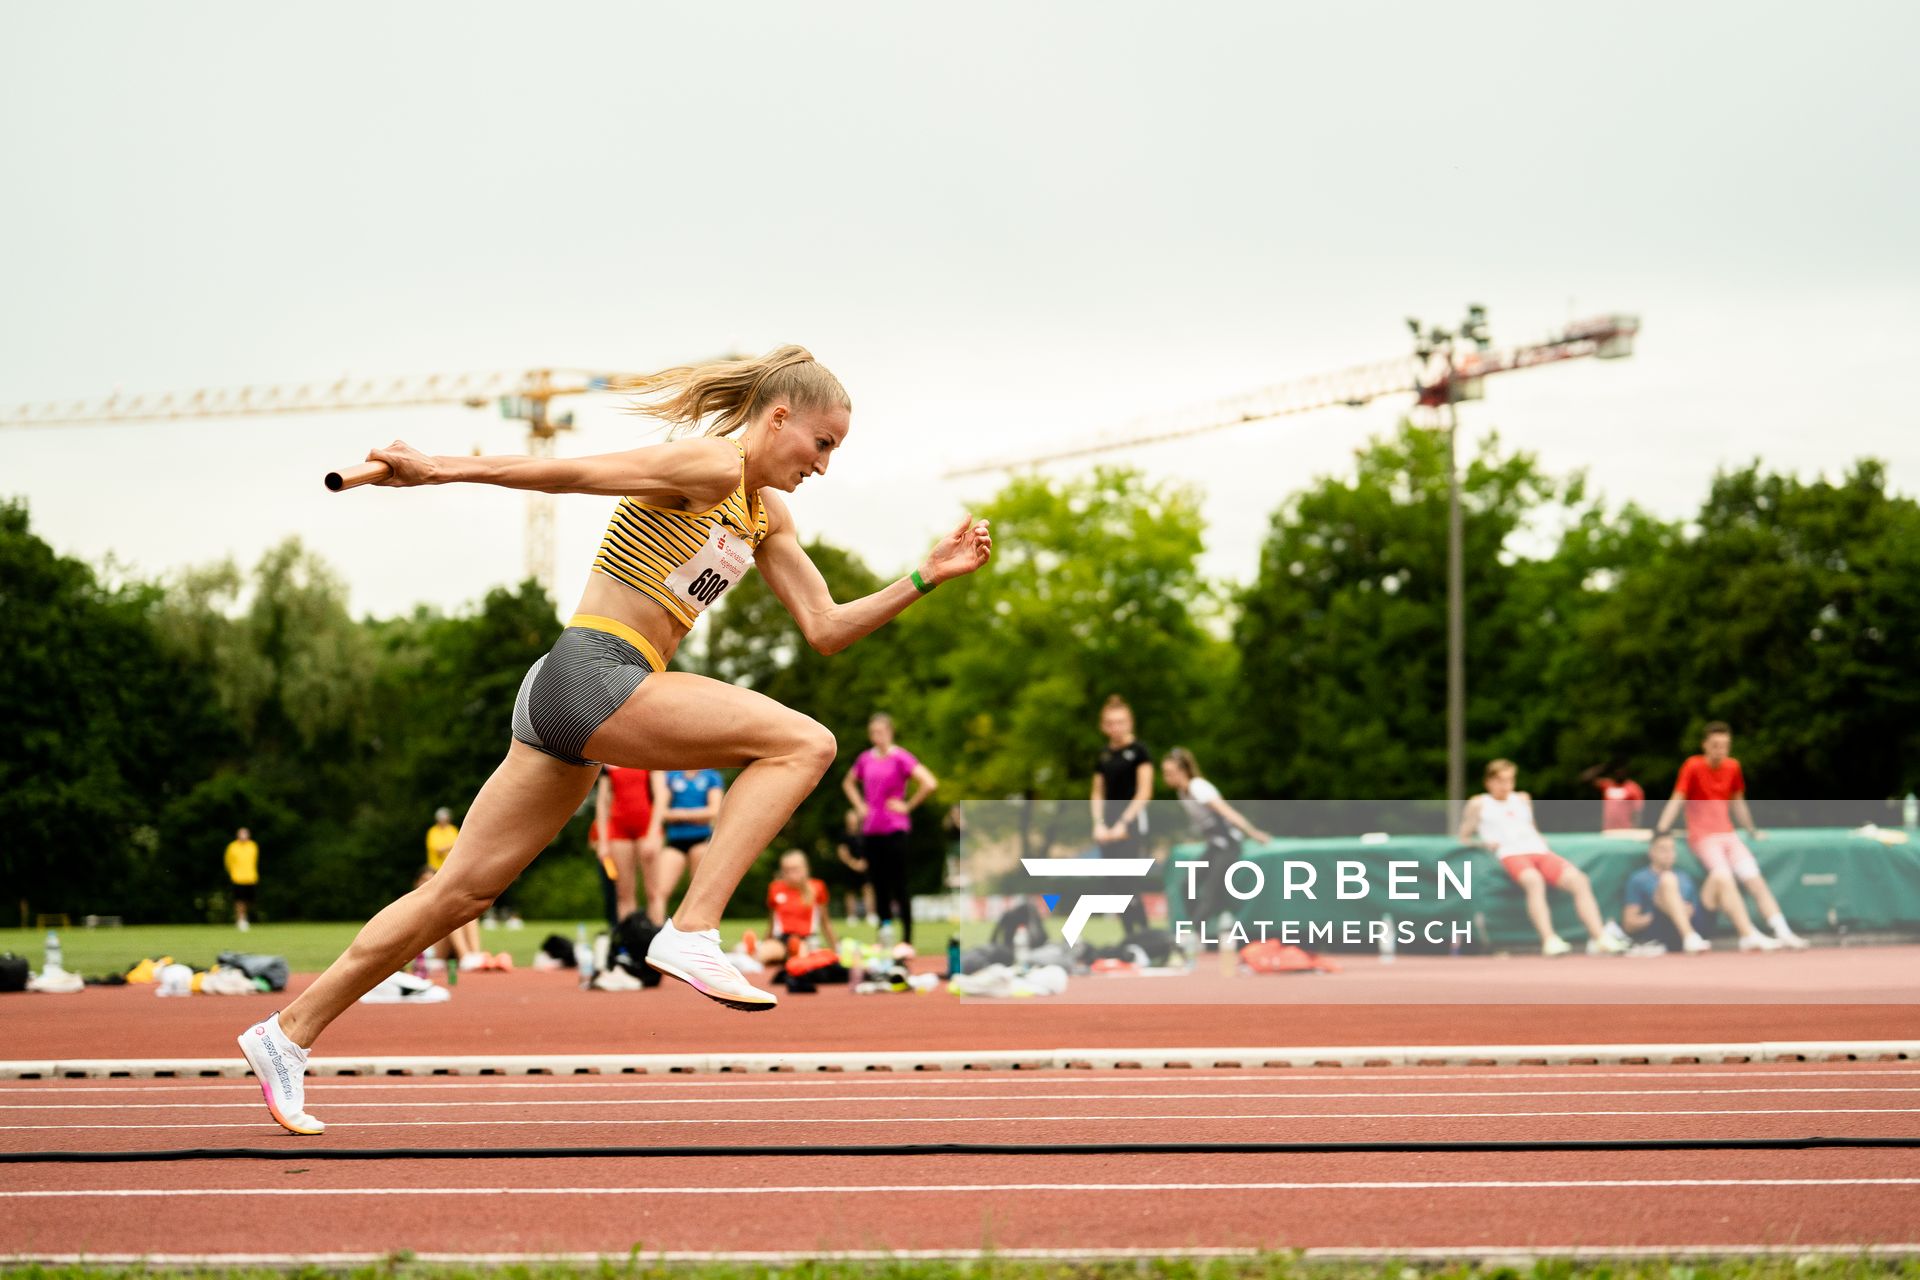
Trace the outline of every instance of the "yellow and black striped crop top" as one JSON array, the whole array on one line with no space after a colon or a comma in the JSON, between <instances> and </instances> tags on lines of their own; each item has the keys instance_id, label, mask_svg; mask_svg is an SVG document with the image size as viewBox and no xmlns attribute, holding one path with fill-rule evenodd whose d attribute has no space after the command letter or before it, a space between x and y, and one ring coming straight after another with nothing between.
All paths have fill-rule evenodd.
<instances>
[{"instance_id":1,"label":"yellow and black striped crop top","mask_svg":"<svg viewBox=\"0 0 1920 1280\"><path fill-rule=\"evenodd\" d=\"M744 446L734 441L741 460L741 484L717 506L697 513L651 506L628 497L619 501L592 568L652 598L683 624L691 627L698 615L752 567L755 549L767 536L769 524L764 502L746 491Z\"/></svg>"}]
</instances>

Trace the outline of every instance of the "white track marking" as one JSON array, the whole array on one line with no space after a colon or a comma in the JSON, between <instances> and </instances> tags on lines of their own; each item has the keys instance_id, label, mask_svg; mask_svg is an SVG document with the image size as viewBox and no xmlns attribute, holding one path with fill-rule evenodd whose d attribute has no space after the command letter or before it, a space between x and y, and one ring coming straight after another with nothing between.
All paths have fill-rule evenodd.
<instances>
[{"instance_id":1,"label":"white track marking","mask_svg":"<svg viewBox=\"0 0 1920 1280\"><path fill-rule=\"evenodd\" d=\"M1840 1244L1483 1245L1419 1246L1391 1249L1367 1246L1308 1247L1298 1254L1309 1261L1396 1261L1436 1259L1527 1265L1543 1259L1611 1259L1636 1256L1672 1261L1770 1256L1855 1258L1865 1256L1920 1256L1920 1242L1860 1245ZM1171 1245L1159 1247L1125 1247L949 1249L822 1249L803 1251L638 1250L637 1262L720 1262L788 1265L824 1261L887 1261L910 1260L990 1261L1003 1259L1094 1261L1175 1258L1266 1258L1272 1251L1252 1247ZM329 1253L121 1254L109 1253L0 1255L0 1261L60 1265L138 1265L218 1269L297 1266L334 1267L393 1263L392 1253ZM628 1253L464 1253L408 1252L412 1262L486 1267L572 1263L630 1262Z\"/></svg>"},{"instance_id":2,"label":"white track marking","mask_svg":"<svg viewBox=\"0 0 1920 1280\"><path fill-rule=\"evenodd\" d=\"M424 1187L120 1188L0 1191L0 1199L48 1199L122 1197L179 1198L184 1209L192 1197L321 1196L584 1196L668 1196L701 1195L725 1196L885 1194L966 1194L1016 1192L1090 1192L1353 1191L1414 1190L1433 1191L1663 1189L1700 1188L1804 1188L1815 1187L1920 1186L1920 1177L1896 1178L1853 1178L1481 1180L1090 1183L889 1184L852 1186L655 1187L635 1184L613 1187Z\"/></svg>"},{"instance_id":3,"label":"white track marking","mask_svg":"<svg viewBox=\"0 0 1920 1280\"><path fill-rule=\"evenodd\" d=\"M1132 1093L1118 1099L1112 1095L1071 1093L1006 1095L966 1094L935 1097L908 1094L807 1098L809 1104L841 1103L863 1105L879 1102L932 1102L942 1104L964 1101L1023 1103L1033 1101L1143 1101L1275 1098L1323 1099L1590 1097L1663 1097L1804 1094L1920 1093L1920 1087L1871 1087L1556 1090L1464 1091L1373 1091L1306 1093L1287 1091ZM650 1106L773 1104L794 1101L779 1095L706 1100L667 1098L559 1099L520 1100L349 1102L316 1097L331 1109L435 1109ZM257 1101L236 1102L124 1103L0 1103L0 1111L159 1110L237 1109L259 1105Z\"/></svg>"},{"instance_id":4,"label":"white track marking","mask_svg":"<svg viewBox=\"0 0 1920 1280\"><path fill-rule=\"evenodd\" d=\"M634 1118L596 1116L573 1119L405 1120L364 1119L350 1123L358 1129L397 1128L549 1126L670 1126L752 1125L772 1128L808 1125L896 1125L1119 1122L1134 1123L1186 1123L1196 1121L1421 1119L1448 1120L1514 1118L1663 1117L1829 1115L1920 1115L1918 1108L1772 1108L1454 1112L1449 1111L1180 1114L901 1116L894 1117ZM150 1130L255 1129L262 1124L217 1122L22 1124L5 1126L0 1132L67 1130Z\"/></svg>"},{"instance_id":5,"label":"white track marking","mask_svg":"<svg viewBox=\"0 0 1920 1280\"><path fill-rule=\"evenodd\" d=\"M1790 1079L1808 1077L1920 1077L1920 1071L1865 1063L1848 1069L1666 1070L1591 1071L1572 1067L1541 1067L1528 1072L1478 1072L1466 1067L1453 1072L1418 1072L1396 1068L1335 1068L1325 1075L1311 1075L1309 1068L1278 1069L1259 1073L1214 1071L1207 1069L1113 1073L1020 1073L1019 1078L987 1072L923 1073L821 1074L756 1073L729 1079L663 1079L638 1076L607 1080L584 1076L559 1075L525 1079L438 1076L394 1077L319 1076L308 1079L309 1087L324 1090L492 1090L699 1089L875 1087L1051 1087L1069 1081L1079 1087L1132 1088L1144 1080L1227 1085L1269 1081L1302 1084L1352 1084L1359 1080L1389 1084L1418 1080L1494 1081L1498 1080L1689 1079ZM235 1078L210 1078L194 1083L88 1085L53 1079L25 1085L0 1085L0 1094L94 1093L137 1094L228 1089L251 1094L255 1088Z\"/></svg>"},{"instance_id":6,"label":"white track marking","mask_svg":"<svg viewBox=\"0 0 1920 1280\"><path fill-rule=\"evenodd\" d=\"M1191 1069L1425 1067L1684 1065L1912 1061L1920 1056L1920 1040L1810 1040L1721 1042L1482 1045L1209 1046L941 1050L636 1054L577 1053L323 1057L311 1061L308 1075L315 1079L343 1073L478 1074L489 1071L508 1076L535 1073L757 1074L887 1070L904 1074L945 1070L1067 1071L1078 1068L1112 1071L1182 1067ZM0 1078L76 1078L182 1076L244 1077L246 1070L236 1058L138 1058L0 1059Z\"/></svg>"}]
</instances>

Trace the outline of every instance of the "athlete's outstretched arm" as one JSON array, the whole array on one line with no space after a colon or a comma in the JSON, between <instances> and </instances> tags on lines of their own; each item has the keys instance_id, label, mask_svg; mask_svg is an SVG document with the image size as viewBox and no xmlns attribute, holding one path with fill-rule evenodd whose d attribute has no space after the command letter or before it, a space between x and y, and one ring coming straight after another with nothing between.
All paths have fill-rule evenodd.
<instances>
[{"instance_id":1,"label":"athlete's outstretched arm","mask_svg":"<svg viewBox=\"0 0 1920 1280\"><path fill-rule=\"evenodd\" d=\"M1219 814L1248 838L1261 843L1272 843L1272 836L1257 828L1236 809L1223 798L1217 797L1208 804L1211 810Z\"/></svg>"},{"instance_id":2,"label":"athlete's outstretched arm","mask_svg":"<svg viewBox=\"0 0 1920 1280\"><path fill-rule=\"evenodd\" d=\"M574 458L541 458L523 455L429 456L401 441L368 451L367 461L387 463L393 475L379 484L394 487L457 483L477 483L544 492L633 497L642 502L659 503L686 499L694 510L706 510L721 503L740 483L740 457L733 443L720 438L698 437L613 453Z\"/></svg>"},{"instance_id":3,"label":"athlete's outstretched arm","mask_svg":"<svg viewBox=\"0 0 1920 1280\"><path fill-rule=\"evenodd\" d=\"M807 642L822 654L836 653L891 620L923 594L906 576L867 596L843 604L833 601L827 584L802 547L785 504L766 490L760 491L769 513L769 534L757 550L756 561L771 590L792 615ZM973 572L990 559L991 539L987 521L967 516L930 551L917 570L929 586Z\"/></svg>"}]
</instances>

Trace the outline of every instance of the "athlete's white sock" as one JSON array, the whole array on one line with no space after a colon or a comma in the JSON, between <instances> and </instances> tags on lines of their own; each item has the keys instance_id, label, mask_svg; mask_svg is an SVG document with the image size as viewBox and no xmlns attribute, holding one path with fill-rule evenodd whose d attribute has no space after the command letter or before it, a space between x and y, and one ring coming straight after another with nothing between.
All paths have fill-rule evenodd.
<instances>
[{"instance_id":1,"label":"athlete's white sock","mask_svg":"<svg viewBox=\"0 0 1920 1280\"><path fill-rule=\"evenodd\" d=\"M1774 934L1778 935L1791 932L1789 925L1783 913L1777 912L1767 918L1767 924Z\"/></svg>"}]
</instances>

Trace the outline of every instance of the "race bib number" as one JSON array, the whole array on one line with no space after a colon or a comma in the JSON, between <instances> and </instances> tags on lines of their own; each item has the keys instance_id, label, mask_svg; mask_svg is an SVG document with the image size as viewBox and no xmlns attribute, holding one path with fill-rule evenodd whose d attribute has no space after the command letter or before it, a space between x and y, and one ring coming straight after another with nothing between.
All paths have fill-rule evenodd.
<instances>
[{"instance_id":1,"label":"race bib number","mask_svg":"<svg viewBox=\"0 0 1920 1280\"><path fill-rule=\"evenodd\" d=\"M734 531L716 523L711 529L705 544L682 566L667 577L663 585L695 615L700 614L741 578L754 563L751 543Z\"/></svg>"}]
</instances>

